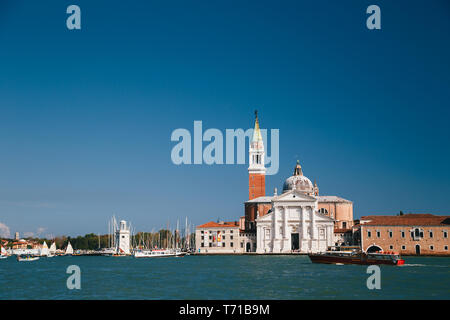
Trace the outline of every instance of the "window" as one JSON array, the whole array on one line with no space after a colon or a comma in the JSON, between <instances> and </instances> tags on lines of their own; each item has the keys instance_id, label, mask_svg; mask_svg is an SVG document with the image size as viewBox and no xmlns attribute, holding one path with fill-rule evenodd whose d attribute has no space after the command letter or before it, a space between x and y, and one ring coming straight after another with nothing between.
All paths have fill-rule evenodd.
<instances>
[{"instance_id":1,"label":"window","mask_svg":"<svg viewBox=\"0 0 450 320\"><path fill-rule=\"evenodd\" d=\"M233 236L231 234L230 239L233 240Z\"/></svg>"},{"instance_id":2,"label":"window","mask_svg":"<svg viewBox=\"0 0 450 320\"><path fill-rule=\"evenodd\" d=\"M405 233L402 229L401 233L401 237L404 238L405 238Z\"/></svg>"},{"instance_id":3,"label":"window","mask_svg":"<svg viewBox=\"0 0 450 320\"><path fill-rule=\"evenodd\" d=\"M232 241L230 244L230 245L232 248L234 244L233 243Z\"/></svg>"},{"instance_id":4,"label":"window","mask_svg":"<svg viewBox=\"0 0 450 320\"><path fill-rule=\"evenodd\" d=\"M345 222L343 222L343 229L346 229L347 227L347 223Z\"/></svg>"},{"instance_id":5,"label":"window","mask_svg":"<svg viewBox=\"0 0 450 320\"><path fill-rule=\"evenodd\" d=\"M225 247L226 245L226 243L224 241L222 244L222 247Z\"/></svg>"},{"instance_id":6,"label":"window","mask_svg":"<svg viewBox=\"0 0 450 320\"><path fill-rule=\"evenodd\" d=\"M204 243L202 241L201 246L202 247L204 247Z\"/></svg>"},{"instance_id":7,"label":"window","mask_svg":"<svg viewBox=\"0 0 450 320\"><path fill-rule=\"evenodd\" d=\"M201 240L204 240L204 236L201 236Z\"/></svg>"},{"instance_id":8,"label":"window","mask_svg":"<svg viewBox=\"0 0 450 320\"><path fill-rule=\"evenodd\" d=\"M389 247L390 250L393 250L393 246L391 244Z\"/></svg>"},{"instance_id":9,"label":"window","mask_svg":"<svg viewBox=\"0 0 450 320\"><path fill-rule=\"evenodd\" d=\"M423 230L422 230L419 228L415 228L411 231L411 235L414 240L421 240L419 239L423 238Z\"/></svg>"},{"instance_id":10,"label":"window","mask_svg":"<svg viewBox=\"0 0 450 320\"><path fill-rule=\"evenodd\" d=\"M204 234L204 231L202 229L201 234Z\"/></svg>"},{"instance_id":11,"label":"window","mask_svg":"<svg viewBox=\"0 0 450 320\"><path fill-rule=\"evenodd\" d=\"M230 233L233 233L233 230L230 230Z\"/></svg>"},{"instance_id":12,"label":"window","mask_svg":"<svg viewBox=\"0 0 450 320\"><path fill-rule=\"evenodd\" d=\"M433 238L433 231L429 231L429 234L430 238Z\"/></svg>"},{"instance_id":13,"label":"window","mask_svg":"<svg viewBox=\"0 0 450 320\"><path fill-rule=\"evenodd\" d=\"M432 245L431 244L429 248L431 249L429 250L434 250L434 246Z\"/></svg>"},{"instance_id":14,"label":"window","mask_svg":"<svg viewBox=\"0 0 450 320\"><path fill-rule=\"evenodd\" d=\"M240 244L241 248L245 247L244 246L244 243L242 241Z\"/></svg>"},{"instance_id":15,"label":"window","mask_svg":"<svg viewBox=\"0 0 450 320\"><path fill-rule=\"evenodd\" d=\"M390 230L388 231L389 235L389 238L392 238L393 237L393 233L392 230Z\"/></svg>"},{"instance_id":16,"label":"window","mask_svg":"<svg viewBox=\"0 0 450 320\"><path fill-rule=\"evenodd\" d=\"M225 240L226 236L224 234L222 238Z\"/></svg>"},{"instance_id":17,"label":"window","mask_svg":"<svg viewBox=\"0 0 450 320\"><path fill-rule=\"evenodd\" d=\"M444 246L444 250L448 250L448 246Z\"/></svg>"},{"instance_id":18,"label":"window","mask_svg":"<svg viewBox=\"0 0 450 320\"><path fill-rule=\"evenodd\" d=\"M209 243L209 247L212 247L212 243Z\"/></svg>"},{"instance_id":19,"label":"window","mask_svg":"<svg viewBox=\"0 0 450 320\"><path fill-rule=\"evenodd\" d=\"M404 250L406 250L406 246L404 245L402 245L401 249Z\"/></svg>"},{"instance_id":20,"label":"window","mask_svg":"<svg viewBox=\"0 0 450 320\"><path fill-rule=\"evenodd\" d=\"M380 236L380 231L376 231L376 234L379 239Z\"/></svg>"},{"instance_id":21,"label":"window","mask_svg":"<svg viewBox=\"0 0 450 320\"><path fill-rule=\"evenodd\" d=\"M448 237L447 231L443 231L443 235L445 239L446 238Z\"/></svg>"},{"instance_id":22,"label":"window","mask_svg":"<svg viewBox=\"0 0 450 320\"><path fill-rule=\"evenodd\" d=\"M367 237L370 238L371 236L371 231L368 230L367 233Z\"/></svg>"}]
</instances>

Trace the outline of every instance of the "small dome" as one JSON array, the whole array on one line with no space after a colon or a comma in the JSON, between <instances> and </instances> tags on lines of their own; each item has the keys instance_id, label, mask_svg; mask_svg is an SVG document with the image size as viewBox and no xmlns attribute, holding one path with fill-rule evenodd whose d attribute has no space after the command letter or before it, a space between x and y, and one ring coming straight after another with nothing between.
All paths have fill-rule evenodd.
<instances>
[{"instance_id":1,"label":"small dome","mask_svg":"<svg viewBox=\"0 0 450 320\"><path fill-rule=\"evenodd\" d=\"M294 174L290 177L285 180L283 187L283 193L291 190L295 189L300 192L307 194L314 194L314 187L312 183L307 177L303 176L302 170L298 160L297 164L294 170Z\"/></svg>"}]
</instances>

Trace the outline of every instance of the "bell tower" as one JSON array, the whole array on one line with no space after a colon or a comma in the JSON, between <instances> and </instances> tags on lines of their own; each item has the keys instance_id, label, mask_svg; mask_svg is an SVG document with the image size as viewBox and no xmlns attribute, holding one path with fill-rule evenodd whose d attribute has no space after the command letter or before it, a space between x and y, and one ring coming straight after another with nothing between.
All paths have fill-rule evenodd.
<instances>
[{"instance_id":1,"label":"bell tower","mask_svg":"<svg viewBox=\"0 0 450 320\"><path fill-rule=\"evenodd\" d=\"M248 167L249 175L249 200L263 196L265 196L265 175L266 169L264 165L264 144L260 130L258 116L257 111L255 111L255 122L252 139L250 143L249 152L249 169Z\"/></svg>"}]
</instances>

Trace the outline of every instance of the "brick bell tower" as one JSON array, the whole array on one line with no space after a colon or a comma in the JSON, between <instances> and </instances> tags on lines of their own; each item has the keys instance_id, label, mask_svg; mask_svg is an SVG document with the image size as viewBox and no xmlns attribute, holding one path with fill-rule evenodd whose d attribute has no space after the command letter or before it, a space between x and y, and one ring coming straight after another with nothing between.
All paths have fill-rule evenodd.
<instances>
[{"instance_id":1,"label":"brick bell tower","mask_svg":"<svg viewBox=\"0 0 450 320\"><path fill-rule=\"evenodd\" d=\"M265 195L265 175L266 169L264 165L264 144L260 130L257 111L255 111L255 122L252 140L251 139L249 150L249 169L248 167L249 175L249 200L251 200Z\"/></svg>"}]
</instances>

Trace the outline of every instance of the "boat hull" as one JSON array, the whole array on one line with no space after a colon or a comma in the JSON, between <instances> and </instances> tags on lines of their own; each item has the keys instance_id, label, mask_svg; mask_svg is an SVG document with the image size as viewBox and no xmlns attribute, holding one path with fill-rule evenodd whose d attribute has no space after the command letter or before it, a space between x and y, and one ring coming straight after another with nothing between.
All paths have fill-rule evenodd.
<instances>
[{"instance_id":1,"label":"boat hull","mask_svg":"<svg viewBox=\"0 0 450 320\"><path fill-rule=\"evenodd\" d=\"M404 264L404 259L394 260L385 260L375 259L370 257L358 256L330 256L318 254L310 254L308 255L312 263L336 264L346 264L369 265L400 265Z\"/></svg>"}]
</instances>

